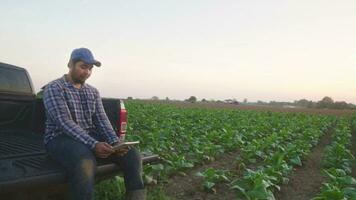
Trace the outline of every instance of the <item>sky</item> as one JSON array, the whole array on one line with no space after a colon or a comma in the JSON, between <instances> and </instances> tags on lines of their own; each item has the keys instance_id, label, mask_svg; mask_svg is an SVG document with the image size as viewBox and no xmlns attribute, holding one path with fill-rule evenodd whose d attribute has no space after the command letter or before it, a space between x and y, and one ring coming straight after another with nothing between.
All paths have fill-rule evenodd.
<instances>
[{"instance_id":1,"label":"sky","mask_svg":"<svg viewBox=\"0 0 356 200\"><path fill-rule=\"evenodd\" d=\"M128 1L114 0L97 1L91 0L74 1L66 0L55 1L35 0L0 0L0 61L26 68L31 76L37 93L43 85L68 72L67 64L72 50L81 47L88 47L102 64L101 68L94 68L93 73L87 82L99 89L102 97L133 98L150 98L156 95L160 98L185 99L192 97L220 100L235 98L241 101L246 98L250 101L292 101L304 98L317 101L328 95L336 101L356 102L356 1L352 0L191 0L132 0Z\"/></svg>"}]
</instances>

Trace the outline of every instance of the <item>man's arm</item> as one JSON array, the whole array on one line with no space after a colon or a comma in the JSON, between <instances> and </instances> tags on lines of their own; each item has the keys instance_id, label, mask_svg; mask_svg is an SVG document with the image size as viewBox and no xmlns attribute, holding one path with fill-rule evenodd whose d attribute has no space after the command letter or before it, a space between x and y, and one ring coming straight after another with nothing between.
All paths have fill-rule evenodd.
<instances>
[{"instance_id":1,"label":"man's arm","mask_svg":"<svg viewBox=\"0 0 356 200\"><path fill-rule=\"evenodd\" d=\"M119 139L114 130L105 112L101 97L100 96L99 92L96 89L96 103L95 112L93 116L93 122L94 124L98 130L99 134L103 134L109 144L113 145L115 143L119 142Z\"/></svg>"},{"instance_id":2,"label":"man's arm","mask_svg":"<svg viewBox=\"0 0 356 200\"><path fill-rule=\"evenodd\" d=\"M62 89L58 85L52 84L46 87L44 91L43 102L44 100L44 105L46 109L49 116L52 120L54 122L63 129L63 132L68 135L74 139L83 143L90 147L90 149L94 150L95 146L98 142L93 138L83 129L78 125L73 120L68 107L66 103Z\"/></svg>"}]
</instances>

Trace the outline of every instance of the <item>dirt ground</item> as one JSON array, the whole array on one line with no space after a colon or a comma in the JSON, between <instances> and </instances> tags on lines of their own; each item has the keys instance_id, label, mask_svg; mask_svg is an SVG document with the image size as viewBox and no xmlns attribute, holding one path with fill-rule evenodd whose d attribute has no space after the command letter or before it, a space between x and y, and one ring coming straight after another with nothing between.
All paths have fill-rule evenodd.
<instances>
[{"instance_id":1,"label":"dirt ground","mask_svg":"<svg viewBox=\"0 0 356 200\"><path fill-rule=\"evenodd\" d=\"M236 199L236 195L234 191L230 189L228 185L223 183L218 184L216 194L209 193L202 191L202 179L194 175L199 171L203 171L210 167L232 171L236 174L238 174L237 169L235 169L234 161L238 154L238 152L225 154L215 161L211 163L197 167L187 172L187 176L181 176L177 175L169 179L169 181L166 185L165 190L166 194L173 200L231 200ZM290 180L288 184L281 186L281 190L275 194L277 200L308 200L316 196L316 195L320 190L321 184L325 179L321 173L321 162L323 158L325 147L331 143L331 139L332 129L330 129L321 139L317 146L314 147L308 157L303 160L303 166L296 168L290 176ZM173 105L181 107L191 107L219 109L257 110L260 111L287 112L298 112L312 114L343 116L354 115L356 114L356 110L315 109L301 108L288 108L268 106L259 106L237 105L222 103L193 103L177 101L176 102L154 101L147 100L148 102L155 103L160 103ZM352 148L353 153L356 157L356 132L355 130L352 139L353 143ZM356 178L356 160L353 165L352 176Z\"/></svg>"},{"instance_id":2,"label":"dirt ground","mask_svg":"<svg viewBox=\"0 0 356 200\"><path fill-rule=\"evenodd\" d=\"M217 184L216 190L216 194L204 192L202 188L202 178L195 176L196 173L204 171L208 168L222 169L232 171L236 170L234 163L235 158L240 154L237 152L233 152L231 153L227 153L223 155L218 159L208 164L199 166L187 172L187 176L182 177L177 175L169 179L169 181L166 185L165 191L168 196L173 200L217 200L222 199L227 200L232 199L236 199L236 196L233 190L230 190L228 185L224 183Z\"/></svg>"},{"instance_id":3,"label":"dirt ground","mask_svg":"<svg viewBox=\"0 0 356 200\"><path fill-rule=\"evenodd\" d=\"M166 185L165 193L173 200L232 200L236 199L236 195L234 191L230 189L228 185L221 183L217 185L217 193L215 194L205 192L201 189L202 179L193 175L199 171L203 171L210 167L221 169L229 170L239 175L239 173L234 164L234 160L240 154L237 152L225 154L215 161L205 165L197 167L187 172L187 176L173 176ZM321 173L321 162L323 158L325 147L331 143L331 137L333 129L329 129L327 133L321 138L319 143L313 148L311 153L303 161L303 166L296 168L289 178L291 179L288 184L282 186L280 191L275 194L277 200L308 200L315 196L320 190L321 183L325 180ZM249 168L254 166L248 166Z\"/></svg>"},{"instance_id":4,"label":"dirt ground","mask_svg":"<svg viewBox=\"0 0 356 200\"><path fill-rule=\"evenodd\" d=\"M289 178L290 179L288 184L282 186L280 191L276 193L276 199L281 200L308 200L316 196L320 189L322 182L325 181L325 177L321 174L323 156L324 158L325 147L331 143L332 130L330 129L327 134L323 136L317 146L314 147L312 151L308 156L301 167L296 168Z\"/></svg>"}]
</instances>

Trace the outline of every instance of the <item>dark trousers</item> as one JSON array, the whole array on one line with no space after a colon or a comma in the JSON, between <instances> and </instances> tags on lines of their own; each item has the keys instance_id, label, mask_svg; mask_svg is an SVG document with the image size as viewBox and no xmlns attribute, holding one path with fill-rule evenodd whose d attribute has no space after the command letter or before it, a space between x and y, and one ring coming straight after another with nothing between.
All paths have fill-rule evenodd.
<instances>
[{"instance_id":1,"label":"dark trousers","mask_svg":"<svg viewBox=\"0 0 356 200\"><path fill-rule=\"evenodd\" d=\"M80 200L86 200L93 199L94 186L95 180L95 175L97 168L97 160L103 158L97 158L92 150L84 144L71 138L65 134L61 134L49 142L46 147L48 153L53 159L61 164L65 168L69 182L71 199ZM142 163L140 154L136 148L132 148L123 156L111 155L107 158L119 165L123 172L125 185L127 191L142 189L144 188L142 177ZM95 135L91 135L99 141L103 141L102 139Z\"/></svg>"}]
</instances>

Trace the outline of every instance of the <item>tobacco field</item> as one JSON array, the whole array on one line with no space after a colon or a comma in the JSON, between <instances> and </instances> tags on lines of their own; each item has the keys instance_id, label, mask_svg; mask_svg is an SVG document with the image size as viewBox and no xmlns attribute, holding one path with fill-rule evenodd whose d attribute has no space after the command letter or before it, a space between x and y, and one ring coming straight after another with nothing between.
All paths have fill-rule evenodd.
<instances>
[{"instance_id":1,"label":"tobacco field","mask_svg":"<svg viewBox=\"0 0 356 200\"><path fill-rule=\"evenodd\" d=\"M352 135L356 122L356 118L351 116L344 117L299 113L227 109L183 108L167 104L148 103L133 101L127 101L126 105L128 112L128 127L127 140L140 140L139 150L151 154L157 154L162 158L162 162L144 166L144 178L149 191L149 199L245 199L249 200L298 199L331 200L356 199L356 180L352 176L354 164L353 146L355 142ZM96 186L96 194L107 199L115 198L121 194L110 194L118 187L123 194L123 188L122 178L117 178ZM316 183L308 188L308 184L303 184L304 178L297 173L308 173L308 163L313 155L320 160L320 166L312 172L317 178L309 178ZM321 149L319 155L315 152L317 148ZM317 165L311 164L313 169Z\"/></svg>"}]
</instances>

